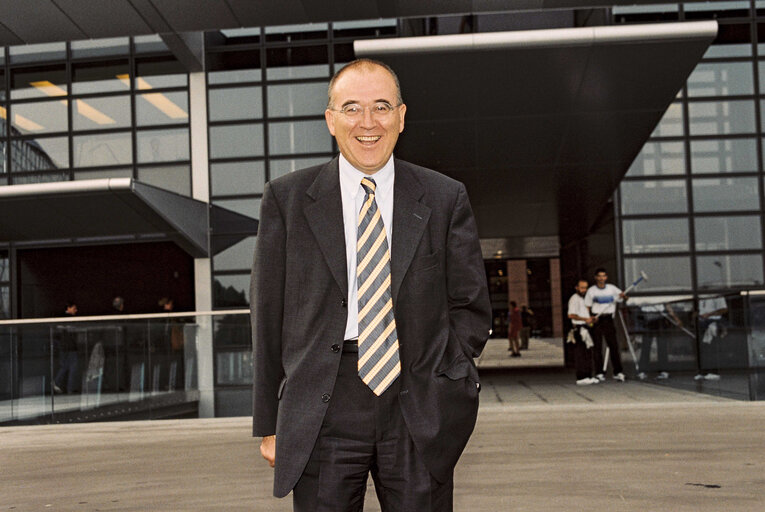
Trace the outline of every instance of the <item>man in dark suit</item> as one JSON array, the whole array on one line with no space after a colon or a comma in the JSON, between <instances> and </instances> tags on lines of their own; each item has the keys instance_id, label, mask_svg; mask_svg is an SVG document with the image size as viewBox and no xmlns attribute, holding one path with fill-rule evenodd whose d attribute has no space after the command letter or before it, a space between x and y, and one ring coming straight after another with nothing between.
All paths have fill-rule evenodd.
<instances>
[{"instance_id":1,"label":"man in dark suit","mask_svg":"<svg viewBox=\"0 0 765 512\"><path fill-rule=\"evenodd\" d=\"M265 185L251 288L254 364L254 436L262 436L261 453L275 469L274 496L285 497L292 489L294 511L362 511L368 473L372 474L383 511L452 511L453 469L475 425L480 386L473 358L479 355L490 333L491 311L477 231L464 185L435 172L391 157L404 123L405 109L395 73L383 63L362 59L348 64L330 80L326 122L342 153L329 163L297 171Z\"/></svg>"}]
</instances>

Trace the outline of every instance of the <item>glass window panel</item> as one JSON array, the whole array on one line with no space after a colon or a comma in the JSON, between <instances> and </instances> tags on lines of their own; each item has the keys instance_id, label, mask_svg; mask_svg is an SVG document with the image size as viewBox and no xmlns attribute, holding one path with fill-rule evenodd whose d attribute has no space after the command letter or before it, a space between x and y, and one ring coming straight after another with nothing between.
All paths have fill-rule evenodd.
<instances>
[{"instance_id":1,"label":"glass window panel","mask_svg":"<svg viewBox=\"0 0 765 512\"><path fill-rule=\"evenodd\" d=\"M208 73L208 84L214 84L238 83L247 82L256 82L261 80L262 74L261 69L238 69L234 70L230 70L211 72Z\"/></svg>"},{"instance_id":2,"label":"glass window panel","mask_svg":"<svg viewBox=\"0 0 765 512\"><path fill-rule=\"evenodd\" d=\"M0 287L0 318L5 319L10 319L10 300L9 287Z\"/></svg>"},{"instance_id":3,"label":"glass window panel","mask_svg":"<svg viewBox=\"0 0 765 512\"><path fill-rule=\"evenodd\" d=\"M699 102L689 103L689 122L691 135L706 135L740 133L750 133L755 131L754 114L755 109L753 101L737 100L739 101Z\"/></svg>"},{"instance_id":4,"label":"glass window panel","mask_svg":"<svg viewBox=\"0 0 765 512\"><path fill-rule=\"evenodd\" d=\"M138 163L166 162L171 161L182 161L189 160L189 131L186 127L182 129L138 131L136 135L137 145L137 153Z\"/></svg>"},{"instance_id":5,"label":"glass window panel","mask_svg":"<svg viewBox=\"0 0 765 512\"><path fill-rule=\"evenodd\" d=\"M133 169L128 167L129 168L113 169L103 170L97 169L74 170L74 180L81 180L100 179L109 178L133 178Z\"/></svg>"},{"instance_id":6,"label":"glass window panel","mask_svg":"<svg viewBox=\"0 0 765 512\"><path fill-rule=\"evenodd\" d=\"M191 184L190 167L187 165L175 165L173 166L162 166L140 167L137 172L138 180L151 185L183 195L191 196Z\"/></svg>"},{"instance_id":7,"label":"glass window panel","mask_svg":"<svg viewBox=\"0 0 765 512\"><path fill-rule=\"evenodd\" d=\"M761 285L763 280L762 255L714 255L697 257L697 281L699 289Z\"/></svg>"},{"instance_id":8,"label":"glass window panel","mask_svg":"<svg viewBox=\"0 0 765 512\"><path fill-rule=\"evenodd\" d=\"M80 136L73 137L74 167L121 165L132 163L132 143L130 131L105 134Z\"/></svg>"},{"instance_id":9,"label":"glass window panel","mask_svg":"<svg viewBox=\"0 0 765 512\"><path fill-rule=\"evenodd\" d=\"M287 117L309 115L323 115L327 104L327 83L309 83L305 84L292 84L268 86L268 111L270 117Z\"/></svg>"},{"instance_id":10,"label":"glass window panel","mask_svg":"<svg viewBox=\"0 0 765 512\"><path fill-rule=\"evenodd\" d=\"M229 275L215 276L213 284L213 300L215 309L216 308L245 307L249 305L249 289L250 275L249 273L240 275Z\"/></svg>"},{"instance_id":11,"label":"glass window panel","mask_svg":"<svg viewBox=\"0 0 765 512\"><path fill-rule=\"evenodd\" d=\"M11 141L11 171L19 171L51 170L62 168L67 168L69 159L68 140L66 137L55 137L53 138L44 138L20 140L15 140Z\"/></svg>"},{"instance_id":12,"label":"glass window panel","mask_svg":"<svg viewBox=\"0 0 765 512\"><path fill-rule=\"evenodd\" d=\"M667 219L633 220L623 220L623 245L625 253L681 252L690 250L688 220L684 218L680 219L667 218Z\"/></svg>"},{"instance_id":13,"label":"glass window panel","mask_svg":"<svg viewBox=\"0 0 765 512\"><path fill-rule=\"evenodd\" d=\"M16 174L13 179L13 184L21 184L44 183L67 181L71 179L68 171L58 171L56 172L37 172L20 174Z\"/></svg>"},{"instance_id":14,"label":"glass window panel","mask_svg":"<svg viewBox=\"0 0 765 512\"><path fill-rule=\"evenodd\" d=\"M759 199L757 178L730 178L708 179L693 179L693 198L694 210L701 212L747 210L759 209Z\"/></svg>"},{"instance_id":15,"label":"glass window panel","mask_svg":"<svg viewBox=\"0 0 765 512\"><path fill-rule=\"evenodd\" d=\"M147 35L134 37L134 45L136 53L146 53L168 51L168 48L160 36L155 34L156 35Z\"/></svg>"},{"instance_id":16,"label":"glass window panel","mask_svg":"<svg viewBox=\"0 0 765 512\"><path fill-rule=\"evenodd\" d=\"M243 199L219 199L214 201L215 205L234 211L255 219L259 218L261 198L245 198Z\"/></svg>"},{"instance_id":17,"label":"glass window panel","mask_svg":"<svg viewBox=\"0 0 765 512\"><path fill-rule=\"evenodd\" d=\"M262 100L262 88L259 86L252 86L248 87L240 87L209 90L209 109L210 121L238 120L243 119L259 119L263 117Z\"/></svg>"},{"instance_id":18,"label":"glass window panel","mask_svg":"<svg viewBox=\"0 0 765 512\"><path fill-rule=\"evenodd\" d=\"M680 213L687 211L687 197L685 180L659 180L655 181L623 181L620 186L621 194L621 206L623 214Z\"/></svg>"},{"instance_id":19,"label":"glass window panel","mask_svg":"<svg viewBox=\"0 0 765 512\"><path fill-rule=\"evenodd\" d=\"M648 142L643 147L641 151L633 162L628 171L628 176L646 176L680 174L685 174L685 150L683 142Z\"/></svg>"},{"instance_id":20,"label":"glass window panel","mask_svg":"<svg viewBox=\"0 0 765 512\"><path fill-rule=\"evenodd\" d=\"M136 65L137 77L135 86L137 90L142 91L166 87L171 87L186 86L188 77L182 64L173 58L161 57L154 58L145 58L136 61Z\"/></svg>"},{"instance_id":21,"label":"glass window panel","mask_svg":"<svg viewBox=\"0 0 765 512\"><path fill-rule=\"evenodd\" d=\"M317 77L329 77L328 50L326 46L312 46L310 47L275 48L267 49L268 78L272 80L281 79L291 79Z\"/></svg>"},{"instance_id":22,"label":"glass window panel","mask_svg":"<svg viewBox=\"0 0 765 512\"><path fill-rule=\"evenodd\" d=\"M693 173L712 173L757 171L756 139L734 139L732 140L715 140L691 141L691 167Z\"/></svg>"},{"instance_id":23,"label":"glass window panel","mask_svg":"<svg viewBox=\"0 0 765 512\"><path fill-rule=\"evenodd\" d=\"M714 62L712 63L702 63L698 64L687 80L688 96L714 96L737 95L748 95L754 93L753 71L752 62Z\"/></svg>"},{"instance_id":24,"label":"glass window panel","mask_svg":"<svg viewBox=\"0 0 765 512\"><path fill-rule=\"evenodd\" d=\"M749 8L749 0L729 1L717 1L695 2L686 2L684 5L684 9L689 12L694 11L714 11L737 10L743 10L748 12Z\"/></svg>"},{"instance_id":25,"label":"glass window panel","mask_svg":"<svg viewBox=\"0 0 765 512\"><path fill-rule=\"evenodd\" d=\"M269 150L271 154L290 154L328 152L332 152L332 138L326 127L326 122L323 120L275 123L269 123Z\"/></svg>"},{"instance_id":26,"label":"glass window panel","mask_svg":"<svg viewBox=\"0 0 765 512\"><path fill-rule=\"evenodd\" d=\"M741 57L752 55L752 45L748 43L745 44L714 44L709 47L703 58Z\"/></svg>"},{"instance_id":27,"label":"glass window panel","mask_svg":"<svg viewBox=\"0 0 765 512\"><path fill-rule=\"evenodd\" d=\"M211 172L212 195L216 196L225 195L254 194L263 192L265 179L265 169L264 162L260 161L242 161L244 162L222 163L216 163L210 164Z\"/></svg>"},{"instance_id":28,"label":"glass window panel","mask_svg":"<svg viewBox=\"0 0 765 512\"><path fill-rule=\"evenodd\" d=\"M226 38L240 38L244 37L248 38L259 37L261 31L260 27L247 27L249 28L228 29L224 29L220 31Z\"/></svg>"},{"instance_id":29,"label":"glass window panel","mask_svg":"<svg viewBox=\"0 0 765 512\"><path fill-rule=\"evenodd\" d=\"M309 23L307 24L302 24L275 26L268 26L265 28L266 38L267 41L292 41L314 39L324 39L328 37L328 23Z\"/></svg>"},{"instance_id":30,"label":"glass window panel","mask_svg":"<svg viewBox=\"0 0 765 512\"><path fill-rule=\"evenodd\" d=\"M249 237L225 250L213 256L213 260L214 270L247 270L251 268L253 259L254 251L256 243L256 237Z\"/></svg>"},{"instance_id":31,"label":"glass window panel","mask_svg":"<svg viewBox=\"0 0 765 512\"><path fill-rule=\"evenodd\" d=\"M126 36L119 38L108 38L91 40L75 41L71 42L71 51L74 58L107 56L116 55L127 55L129 51L129 40Z\"/></svg>"},{"instance_id":32,"label":"glass window panel","mask_svg":"<svg viewBox=\"0 0 765 512\"><path fill-rule=\"evenodd\" d=\"M761 238L761 225L759 216L737 216L733 217L698 217L694 219L696 247L697 251L716 251L727 250L758 249L762 247Z\"/></svg>"},{"instance_id":33,"label":"glass window panel","mask_svg":"<svg viewBox=\"0 0 765 512\"><path fill-rule=\"evenodd\" d=\"M12 63L30 62L66 59L66 47L65 43L44 43L42 44L37 44L13 46L9 46L10 59Z\"/></svg>"},{"instance_id":34,"label":"glass window panel","mask_svg":"<svg viewBox=\"0 0 765 512\"><path fill-rule=\"evenodd\" d=\"M295 158L293 159L271 159L269 162L269 171L270 179L272 180L280 176L285 175L293 171L325 163L331 158L327 157Z\"/></svg>"},{"instance_id":35,"label":"glass window panel","mask_svg":"<svg viewBox=\"0 0 765 512\"><path fill-rule=\"evenodd\" d=\"M5 100L6 98L5 79L5 75L4 71L0 70L0 100ZM1 62L0 66L2 66Z\"/></svg>"},{"instance_id":36,"label":"glass window panel","mask_svg":"<svg viewBox=\"0 0 765 512\"><path fill-rule=\"evenodd\" d=\"M30 103L22 103L11 105L11 122L13 135L22 134L37 134L57 132L66 132L68 129L68 111L65 99L57 101L50 101Z\"/></svg>"},{"instance_id":37,"label":"glass window panel","mask_svg":"<svg viewBox=\"0 0 765 512\"><path fill-rule=\"evenodd\" d=\"M6 157L6 142L0 142L0 174L4 174L7 172L6 165L7 160ZM1 184L7 184L7 181L3 181ZM5 180L8 178L2 178Z\"/></svg>"},{"instance_id":38,"label":"glass window panel","mask_svg":"<svg viewBox=\"0 0 765 512\"><path fill-rule=\"evenodd\" d=\"M108 96L73 100L73 130L91 130L121 128L129 128L131 125L130 96Z\"/></svg>"},{"instance_id":39,"label":"glass window panel","mask_svg":"<svg viewBox=\"0 0 765 512\"><path fill-rule=\"evenodd\" d=\"M629 5L623 6L621 5L613 7L612 11L614 15L644 13L667 12L678 12L678 3L663 3L665 4L643 5Z\"/></svg>"},{"instance_id":40,"label":"glass window panel","mask_svg":"<svg viewBox=\"0 0 765 512\"><path fill-rule=\"evenodd\" d=\"M664 114L660 122L655 129L651 136L652 137L682 136L684 131L683 122L683 111L681 103L672 103Z\"/></svg>"},{"instance_id":41,"label":"glass window panel","mask_svg":"<svg viewBox=\"0 0 765 512\"><path fill-rule=\"evenodd\" d=\"M126 92L130 91L129 70L128 60L119 60L119 61L76 63L72 64L72 94L79 94L107 92Z\"/></svg>"},{"instance_id":42,"label":"glass window panel","mask_svg":"<svg viewBox=\"0 0 765 512\"><path fill-rule=\"evenodd\" d=\"M0 253L0 282L7 282L10 280L9 259L7 253Z\"/></svg>"},{"instance_id":43,"label":"glass window panel","mask_svg":"<svg viewBox=\"0 0 765 512\"><path fill-rule=\"evenodd\" d=\"M641 292L664 292L672 290L687 290L691 288L691 280L690 257L681 257L630 258L624 258L625 274L625 283L631 283L641 276L640 271L644 271L650 278L642 282L639 288Z\"/></svg>"},{"instance_id":44,"label":"glass window panel","mask_svg":"<svg viewBox=\"0 0 765 512\"><path fill-rule=\"evenodd\" d=\"M176 92L156 92L136 95L136 121L138 126L147 126L165 124L174 124L189 123L188 93L184 91Z\"/></svg>"},{"instance_id":45,"label":"glass window panel","mask_svg":"<svg viewBox=\"0 0 765 512\"><path fill-rule=\"evenodd\" d=\"M263 124L244 124L242 125L220 126L213 126L209 128L210 144L210 158L216 158L238 157L255 156L262 156L264 152L263 129Z\"/></svg>"},{"instance_id":46,"label":"glass window panel","mask_svg":"<svg viewBox=\"0 0 765 512\"><path fill-rule=\"evenodd\" d=\"M67 95L67 81L66 70L63 65L56 65L54 66L43 66L14 69L11 73L11 99L54 97Z\"/></svg>"}]
</instances>

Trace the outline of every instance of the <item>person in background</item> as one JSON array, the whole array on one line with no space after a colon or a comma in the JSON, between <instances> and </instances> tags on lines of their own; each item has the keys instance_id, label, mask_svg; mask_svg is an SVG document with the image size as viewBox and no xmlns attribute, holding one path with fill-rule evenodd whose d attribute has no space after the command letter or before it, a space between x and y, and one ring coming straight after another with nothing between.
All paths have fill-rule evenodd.
<instances>
[{"instance_id":1,"label":"person in background","mask_svg":"<svg viewBox=\"0 0 765 512\"><path fill-rule=\"evenodd\" d=\"M596 376L600 381L605 381L602 347L604 338L609 349L614 379L621 382L625 381L619 347L616 335L614 317L617 313L616 305L627 298L623 292L617 287L607 282L608 276L605 268L598 268L595 272L595 284L588 289L584 300L590 311L590 315L596 318L591 332L594 343L594 355Z\"/></svg>"},{"instance_id":2,"label":"person in background","mask_svg":"<svg viewBox=\"0 0 765 512\"><path fill-rule=\"evenodd\" d=\"M529 341L531 333L534 313L533 311L525 305L521 305L521 311L522 327L520 333L520 338L521 342L520 347L521 350L527 350L529 347Z\"/></svg>"},{"instance_id":3,"label":"person in background","mask_svg":"<svg viewBox=\"0 0 765 512\"><path fill-rule=\"evenodd\" d=\"M59 352L59 369L53 381L53 389L55 393L60 394L64 392L71 393L75 392L77 379L79 371L79 358L76 334L70 324L58 326L57 329ZM78 311L77 305L74 302L68 301L65 307L65 316L70 317L77 315Z\"/></svg>"},{"instance_id":4,"label":"person in background","mask_svg":"<svg viewBox=\"0 0 765 512\"><path fill-rule=\"evenodd\" d=\"M568 301L568 317L571 321L572 327L567 342L574 343L574 353L577 385L588 385L600 383L600 379L593 377L593 348L594 344L588 327L594 320L584 302L584 298L588 288L588 282L584 279L580 279L575 287L575 292Z\"/></svg>"},{"instance_id":5,"label":"person in background","mask_svg":"<svg viewBox=\"0 0 765 512\"><path fill-rule=\"evenodd\" d=\"M508 351L511 351L511 357L521 357L520 348L520 342L519 337L522 327L522 319L520 311L515 301L510 301L510 306L508 314L509 318L508 325L508 332L509 346Z\"/></svg>"}]
</instances>

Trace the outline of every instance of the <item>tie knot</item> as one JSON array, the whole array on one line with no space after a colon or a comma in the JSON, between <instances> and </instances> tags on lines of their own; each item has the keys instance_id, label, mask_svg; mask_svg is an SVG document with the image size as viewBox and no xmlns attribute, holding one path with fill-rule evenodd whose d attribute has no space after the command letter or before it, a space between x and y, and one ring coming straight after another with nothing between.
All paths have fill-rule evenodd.
<instances>
[{"instance_id":1,"label":"tie knot","mask_svg":"<svg viewBox=\"0 0 765 512\"><path fill-rule=\"evenodd\" d=\"M366 194L370 195L374 195L375 193L376 185L373 179L369 178L363 178L361 181L361 185L364 189Z\"/></svg>"}]
</instances>

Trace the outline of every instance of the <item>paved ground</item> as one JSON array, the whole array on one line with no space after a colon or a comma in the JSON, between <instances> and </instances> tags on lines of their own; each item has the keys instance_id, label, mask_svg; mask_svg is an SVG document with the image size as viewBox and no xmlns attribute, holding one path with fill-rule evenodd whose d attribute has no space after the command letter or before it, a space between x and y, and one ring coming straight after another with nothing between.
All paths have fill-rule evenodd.
<instances>
[{"instance_id":1,"label":"paved ground","mask_svg":"<svg viewBox=\"0 0 765 512\"><path fill-rule=\"evenodd\" d=\"M468 512L531 511L763 511L765 501L765 433L765 402L741 402L640 382L607 382L596 386L576 387L569 372L532 369L484 370L482 400L477 428L456 470L455 510ZM0 428L0 511L210 511L214 510L272 512L291 510L290 501L271 498L272 470L259 458L256 441L249 436L249 418L112 423ZM366 512L380 511L371 489Z\"/></svg>"}]
</instances>

